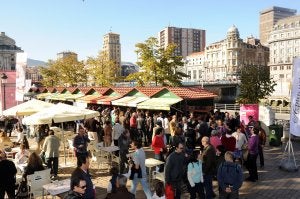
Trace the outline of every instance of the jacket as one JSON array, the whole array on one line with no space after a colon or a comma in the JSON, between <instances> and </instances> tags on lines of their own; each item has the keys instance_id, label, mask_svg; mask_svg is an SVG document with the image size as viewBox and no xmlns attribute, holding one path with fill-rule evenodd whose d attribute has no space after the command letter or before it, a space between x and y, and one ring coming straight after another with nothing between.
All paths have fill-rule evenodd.
<instances>
[{"instance_id":1,"label":"jacket","mask_svg":"<svg viewBox=\"0 0 300 199\"><path fill-rule=\"evenodd\" d=\"M165 167L165 180L167 184L176 184L182 181L184 176L185 157L183 153L172 152L167 159Z\"/></svg>"},{"instance_id":2,"label":"jacket","mask_svg":"<svg viewBox=\"0 0 300 199\"><path fill-rule=\"evenodd\" d=\"M120 187L119 189L118 187L115 193L111 193L107 194L106 199L121 199L119 198L126 199L134 199L135 197L135 195L129 192L126 187Z\"/></svg>"},{"instance_id":3,"label":"jacket","mask_svg":"<svg viewBox=\"0 0 300 199\"><path fill-rule=\"evenodd\" d=\"M71 191L68 192L68 195L65 196L64 199L83 199L83 196L78 193L71 190Z\"/></svg>"},{"instance_id":4,"label":"jacket","mask_svg":"<svg viewBox=\"0 0 300 199\"><path fill-rule=\"evenodd\" d=\"M46 137L43 147L43 151L45 152L46 159L47 158L59 157L59 153L60 141L58 137L54 135L48 135L50 136Z\"/></svg>"},{"instance_id":5,"label":"jacket","mask_svg":"<svg viewBox=\"0 0 300 199\"><path fill-rule=\"evenodd\" d=\"M8 186L6 187L14 186L15 184L15 176L17 172L17 170L14 163L12 161L5 159L4 160L0 160L0 185L1 187Z\"/></svg>"},{"instance_id":6,"label":"jacket","mask_svg":"<svg viewBox=\"0 0 300 199\"><path fill-rule=\"evenodd\" d=\"M214 147L210 145L208 145L208 146L204 148L202 155L203 161L202 167L203 169L203 174L206 175L213 175L215 173L216 159L216 155Z\"/></svg>"},{"instance_id":7,"label":"jacket","mask_svg":"<svg viewBox=\"0 0 300 199\"><path fill-rule=\"evenodd\" d=\"M226 189L228 186L232 186L232 188L235 192L236 191L242 186L243 180L243 172L240 166L237 164L233 162L224 162L219 166L217 174L218 184L222 191Z\"/></svg>"}]
</instances>

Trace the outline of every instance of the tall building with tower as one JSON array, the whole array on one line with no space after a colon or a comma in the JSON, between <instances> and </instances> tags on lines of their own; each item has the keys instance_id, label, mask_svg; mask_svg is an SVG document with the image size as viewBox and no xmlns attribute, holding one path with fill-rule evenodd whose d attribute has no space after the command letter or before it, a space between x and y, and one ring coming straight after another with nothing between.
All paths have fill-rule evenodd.
<instances>
[{"instance_id":1,"label":"tall building with tower","mask_svg":"<svg viewBox=\"0 0 300 199\"><path fill-rule=\"evenodd\" d=\"M166 27L158 33L158 37L159 45L162 47L166 48L168 45L173 43L177 46L175 50L175 56L181 56L184 58L190 54L203 51L205 49L206 41L206 32L205 30L197 29L186 28L170 27Z\"/></svg>"},{"instance_id":2,"label":"tall building with tower","mask_svg":"<svg viewBox=\"0 0 300 199\"><path fill-rule=\"evenodd\" d=\"M260 41L262 45L268 45L268 41L270 36L270 32L272 31L274 25L281 19L295 15L296 15L297 10L273 6L273 7L266 9L260 12L260 22L259 27Z\"/></svg>"},{"instance_id":3,"label":"tall building with tower","mask_svg":"<svg viewBox=\"0 0 300 199\"><path fill-rule=\"evenodd\" d=\"M116 65L118 69L118 76L120 75L121 63L121 48L120 39L120 35L115 33L110 32L110 33L104 35L103 40L103 47L102 52L104 52L108 59L115 62Z\"/></svg>"}]
</instances>

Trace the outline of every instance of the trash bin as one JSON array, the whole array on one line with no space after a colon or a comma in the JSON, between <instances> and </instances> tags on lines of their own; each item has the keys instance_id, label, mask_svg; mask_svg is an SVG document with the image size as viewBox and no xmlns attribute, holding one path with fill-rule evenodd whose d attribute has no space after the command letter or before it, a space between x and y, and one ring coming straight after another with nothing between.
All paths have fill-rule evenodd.
<instances>
[{"instance_id":1,"label":"trash bin","mask_svg":"<svg viewBox=\"0 0 300 199\"><path fill-rule=\"evenodd\" d=\"M270 125L269 128L269 145L272 146L280 146L281 144L281 138L283 135L283 126L281 125Z\"/></svg>"}]
</instances>

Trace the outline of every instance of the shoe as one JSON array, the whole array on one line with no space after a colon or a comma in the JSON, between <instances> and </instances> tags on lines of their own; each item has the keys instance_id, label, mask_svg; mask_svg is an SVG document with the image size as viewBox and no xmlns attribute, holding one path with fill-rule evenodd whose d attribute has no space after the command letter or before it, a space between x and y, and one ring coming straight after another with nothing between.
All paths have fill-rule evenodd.
<instances>
[{"instance_id":1,"label":"shoe","mask_svg":"<svg viewBox=\"0 0 300 199\"><path fill-rule=\"evenodd\" d=\"M212 195L213 199L214 198L217 196L215 192L213 192Z\"/></svg>"},{"instance_id":2,"label":"shoe","mask_svg":"<svg viewBox=\"0 0 300 199\"><path fill-rule=\"evenodd\" d=\"M261 165L260 168L263 169L264 169L264 165Z\"/></svg>"},{"instance_id":3,"label":"shoe","mask_svg":"<svg viewBox=\"0 0 300 199\"><path fill-rule=\"evenodd\" d=\"M249 177L245 179L245 181L256 182L256 180Z\"/></svg>"}]
</instances>

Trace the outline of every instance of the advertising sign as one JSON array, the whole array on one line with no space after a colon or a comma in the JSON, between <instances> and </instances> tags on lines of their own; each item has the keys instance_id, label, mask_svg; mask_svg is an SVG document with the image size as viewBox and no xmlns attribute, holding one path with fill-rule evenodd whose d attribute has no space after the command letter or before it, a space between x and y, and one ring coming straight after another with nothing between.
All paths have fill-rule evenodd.
<instances>
[{"instance_id":1,"label":"advertising sign","mask_svg":"<svg viewBox=\"0 0 300 199\"><path fill-rule=\"evenodd\" d=\"M25 90L25 79L27 60L27 53L17 53L16 56L16 93L15 97L16 101L23 101L24 95L26 91Z\"/></svg>"},{"instance_id":2,"label":"advertising sign","mask_svg":"<svg viewBox=\"0 0 300 199\"><path fill-rule=\"evenodd\" d=\"M290 121L290 133L297 136L300 136L300 74L300 59L299 57L294 59L293 69L292 78L292 83L291 98L291 102Z\"/></svg>"},{"instance_id":3,"label":"advertising sign","mask_svg":"<svg viewBox=\"0 0 300 199\"><path fill-rule=\"evenodd\" d=\"M251 116L252 116L255 121L258 121L259 119L259 108L258 104L245 104L240 106L240 121L245 123L247 125L249 121L248 117Z\"/></svg>"}]
</instances>

